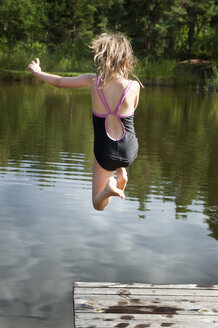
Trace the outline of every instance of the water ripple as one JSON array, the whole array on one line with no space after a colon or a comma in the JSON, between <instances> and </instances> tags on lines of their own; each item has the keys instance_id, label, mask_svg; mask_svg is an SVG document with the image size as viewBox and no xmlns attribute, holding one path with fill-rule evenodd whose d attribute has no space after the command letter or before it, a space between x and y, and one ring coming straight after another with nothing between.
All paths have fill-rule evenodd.
<instances>
[{"instance_id":1,"label":"water ripple","mask_svg":"<svg viewBox=\"0 0 218 328\"><path fill-rule=\"evenodd\" d=\"M35 157L30 155L25 155L23 159L15 160L8 160L8 166L0 166L0 175L2 182L2 184L6 185L11 184L23 184L21 185L35 184L35 183L45 187L52 187L56 186L56 184L72 182L72 180L76 181L80 181L80 185L83 187L90 187L90 183L92 178L91 163L84 154L79 154L60 153L58 156L58 161L44 162L35 159Z\"/></svg>"}]
</instances>

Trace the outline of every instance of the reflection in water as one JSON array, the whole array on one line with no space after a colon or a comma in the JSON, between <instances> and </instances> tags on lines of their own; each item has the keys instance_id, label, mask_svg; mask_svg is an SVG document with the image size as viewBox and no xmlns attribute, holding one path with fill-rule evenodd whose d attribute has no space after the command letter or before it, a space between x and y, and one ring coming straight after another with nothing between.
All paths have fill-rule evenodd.
<instances>
[{"instance_id":1,"label":"reflection in water","mask_svg":"<svg viewBox=\"0 0 218 328\"><path fill-rule=\"evenodd\" d=\"M87 90L57 90L40 83L36 85L13 84L9 85L2 84L0 90L0 294L0 327L68 327L72 325L71 310L72 306L71 295L72 281L124 281L167 283L217 283L218 219L218 99L217 95L199 95L181 91L148 89L141 91L141 100L135 116L137 133L140 148L138 158L128 170L129 180L126 192L126 200L113 199L110 207L103 213L93 211L91 201L91 178L93 154L93 138L90 96Z\"/></svg>"},{"instance_id":2,"label":"reflection in water","mask_svg":"<svg viewBox=\"0 0 218 328\"><path fill-rule=\"evenodd\" d=\"M133 194L136 188L141 190L139 195L140 209L145 210L147 204L151 195L155 194L164 201L172 200L175 204L176 214L176 218L188 218L188 213L193 210L193 205L204 204L205 208L204 210L205 214L210 216L210 212L213 212L213 223L214 221L214 216L217 215L218 182L216 178L218 174L218 95L213 96L205 95L196 95L192 93L176 92L163 92L151 90L146 92L142 95L141 108L142 114L137 116L137 128L140 144L140 155L139 160L135 163L134 172L137 172L138 178L133 189ZM218 220L213 228L218 232Z\"/></svg>"},{"instance_id":3,"label":"reflection in water","mask_svg":"<svg viewBox=\"0 0 218 328\"><path fill-rule=\"evenodd\" d=\"M84 171L84 163L89 163L86 159L84 154L59 154L60 158L59 159L60 162L48 162L43 164L37 160L35 160L34 156L25 156L25 159L19 161L19 167L17 167L17 161L15 162L9 159L7 170L3 169L0 175L5 186L9 183L28 183L32 184L36 183L41 187L55 187L59 183L65 183L72 180L78 180L81 188L87 188L87 181L91 181L92 177L91 169Z\"/></svg>"}]
</instances>

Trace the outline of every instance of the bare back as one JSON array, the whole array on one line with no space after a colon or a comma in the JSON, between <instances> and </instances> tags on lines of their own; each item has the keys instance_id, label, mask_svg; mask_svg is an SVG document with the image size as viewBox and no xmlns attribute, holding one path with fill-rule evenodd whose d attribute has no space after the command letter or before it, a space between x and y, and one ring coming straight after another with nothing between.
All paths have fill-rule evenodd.
<instances>
[{"instance_id":1,"label":"bare back","mask_svg":"<svg viewBox=\"0 0 218 328\"><path fill-rule=\"evenodd\" d=\"M107 109L101 100L101 95L99 98L99 93L97 86L96 79L94 79L91 85L92 101L92 105L94 113L101 115L107 115L107 124L106 128L110 137L115 140L121 139L123 132L123 128L118 117L118 116L129 116L133 114L136 108L138 103L139 93L140 88L137 81L131 81L124 79L114 79L103 88L99 90L102 90L107 104L109 108L109 116ZM126 92L125 96L118 110L117 111L117 106L122 96ZM116 111L116 116L112 113ZM126 91L128 87L128 94ZM131 87L128 86L131 85Z\"/></svg>"}]
</instances>

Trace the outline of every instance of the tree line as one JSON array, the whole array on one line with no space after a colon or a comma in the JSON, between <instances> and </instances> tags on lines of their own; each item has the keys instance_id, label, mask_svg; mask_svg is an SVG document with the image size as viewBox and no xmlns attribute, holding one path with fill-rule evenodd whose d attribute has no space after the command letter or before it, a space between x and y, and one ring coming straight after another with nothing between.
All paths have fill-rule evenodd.
<instances>
[{"instance_id":1,"label":"tree line","mask_svg":"<svg viewBox=\"0 0 218 328\"><path fill-rule=\"evenodd\" d=\"M65 58L72 57L78 61L92 58L87 46L95 35L105 31L122 32L128 37L132 44L137 58L153 61L161 58L181 60L193 58L216 59L218 51L218 0L115 0L104 1L95 0L0 0L0 50L2 54L13 51L17 53L28 53L42 55L46 53L52 54L57 53L63 62Z\"/></svg>"}]
</instances>

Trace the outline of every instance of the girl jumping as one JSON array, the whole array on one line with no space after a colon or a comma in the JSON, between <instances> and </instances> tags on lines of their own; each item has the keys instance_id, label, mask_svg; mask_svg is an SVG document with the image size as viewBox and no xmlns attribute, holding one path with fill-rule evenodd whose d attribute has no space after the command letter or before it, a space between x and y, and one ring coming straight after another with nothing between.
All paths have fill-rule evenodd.
<instances>
[{"instance_id":1,"label":"girl jumping","mask_svg":"<svg viewBox=\"0 0 218 328\"><path fill-rule=\"evenodd\" d=\"M136 157L138 152L138 142L135 134L134 125L134 113L138 103L139 97L140 86L137 81L128 79L129 74L133 74L135 62L131 46L127 39L122 35L118 34L114 35L109 35L104 33L92 41L91 48L94 54L94 63L97 69L97 74L86 74L75 77L63 77L42 72L38 58L30 63L28 68L36 77L45 82L59 88L75 88L86 87L90 88L92 97L92 108L94 132L94 154L92 192L92 199L94 208L99 211L104 210L109 203L112 196L125 197L124 192L127 181L127 173L125 168L132 164ZM115 179L114 174L116 170L117 178Z\"/></svg>"}]
</instances>

